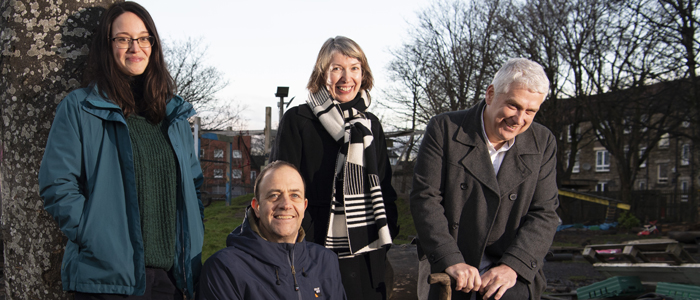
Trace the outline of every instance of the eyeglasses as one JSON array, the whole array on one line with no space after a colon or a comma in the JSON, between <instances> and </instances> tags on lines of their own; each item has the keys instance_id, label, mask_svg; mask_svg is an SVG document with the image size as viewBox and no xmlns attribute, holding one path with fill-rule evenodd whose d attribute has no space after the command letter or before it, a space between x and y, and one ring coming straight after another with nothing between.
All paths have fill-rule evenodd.
<instances>
[{"instance_id":1,"label":"eyeglasses","mask_svg":"<svg viewBox=\"0 0 700 300\"><path fill-rule=\"evenodd\" d=\"M141 37L133 39L128 37L117 37L109 39L115 43L117 48L122 49L127 49L131 46L133 41L137 41L139 47L144 48L148 48L152 46L155 42L155 38L152 36L145 37Z\"/></svg>"}]
</instances>

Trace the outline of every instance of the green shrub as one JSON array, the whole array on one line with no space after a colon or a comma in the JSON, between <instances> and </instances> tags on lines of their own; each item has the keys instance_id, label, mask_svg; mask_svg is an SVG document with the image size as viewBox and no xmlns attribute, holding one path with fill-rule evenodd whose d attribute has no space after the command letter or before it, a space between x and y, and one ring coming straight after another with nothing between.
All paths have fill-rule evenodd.
<instances>
[{"instance_id":1,"label":"green shrub","mask_svg":"<svg viewBox=\"0 0 700 300\"><path fill-rule=\"evenodd\" d=\"M624 211L620 216L618 219L618 223L621 228L628 229L638 226L641 224L640 220L636 217L630 212L628 211Z\"/></svg>"}]
</instances>

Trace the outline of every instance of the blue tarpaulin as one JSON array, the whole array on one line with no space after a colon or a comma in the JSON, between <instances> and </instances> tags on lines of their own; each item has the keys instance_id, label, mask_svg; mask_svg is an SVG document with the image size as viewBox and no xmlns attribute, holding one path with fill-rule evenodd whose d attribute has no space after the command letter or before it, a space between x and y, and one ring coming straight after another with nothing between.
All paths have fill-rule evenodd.
<instances>
[{"instance_id":1,"label":"blue tarpaulin","mask_svg":"<svg viewBox=\"0 0 700 300\"><path fill-rule=\"evenodd\" d=\"M588 225L588 226L580 224L576 224L560 225L557 227L557 231L559 231L570 228L576 228L592 230L608 230L612 228L615 228L618 224L617 222L613 222L611 223L605 223L597 225Z\"/></svg>"}]
</instances>

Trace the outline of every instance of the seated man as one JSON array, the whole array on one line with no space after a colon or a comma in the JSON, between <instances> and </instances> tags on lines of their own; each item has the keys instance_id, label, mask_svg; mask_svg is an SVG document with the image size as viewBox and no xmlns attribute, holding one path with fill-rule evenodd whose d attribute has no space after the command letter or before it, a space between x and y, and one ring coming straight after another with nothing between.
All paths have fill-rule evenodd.
<instances>
[{"instance_id":1,"label":"seated man","mask_svg":"<svg viewBox=\"0 0 700 300\"><path fill-rule=\"evenodd\" d=\"M275 161L268 165L260 174L255 182L253 199L242 224L229 234L226 247L210 257L203 266L200 282L199 298L204 299L346 299L339 269L337 256L331 251L318 244L306 242L301 224L307 204L303 179L293 165L282 161Z\"/></svg>"}]
</instances>

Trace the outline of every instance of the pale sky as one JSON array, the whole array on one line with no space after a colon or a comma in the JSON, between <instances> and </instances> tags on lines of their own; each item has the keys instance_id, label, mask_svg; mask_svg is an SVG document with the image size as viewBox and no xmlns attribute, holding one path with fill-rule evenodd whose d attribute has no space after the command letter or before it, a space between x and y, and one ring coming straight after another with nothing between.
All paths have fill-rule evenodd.
<instances>
[{"instance_id":1,"label":"pale sky","mask_svg":"<svg viewBox=\"0 0 700 300\"><path fill-rule=\"evenodd\" d=\"M263 130L265 105L272 107L272 129L277 127L279 110L277 106L279 99L274 96L277 86L290 86L288 99L297 96L290 107L303 103L307 98L306 85L319 50L326 39L340 34L356 41L364 50L375 78L375 87L372 91L373 103L370 110L381 115L386 112L378 110L377 101L382 101L380 90L390 83L386 67L391 59L388 49L394 49L410 38L408 30L416 21L418 12L430 5L430 0L371 0L339 1L317 0L289 1L282 0L266 1L236 1L210 0L188 1L158 0L135 0L150 11L162 39L185 39L189 37L200 37L209 46L207 63L218 68L231 83L217 95L220 99L238 101L246 106L247 130Z\"/></svg>"}]
</instances>

